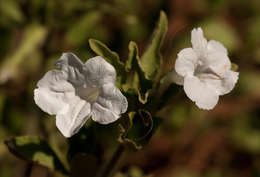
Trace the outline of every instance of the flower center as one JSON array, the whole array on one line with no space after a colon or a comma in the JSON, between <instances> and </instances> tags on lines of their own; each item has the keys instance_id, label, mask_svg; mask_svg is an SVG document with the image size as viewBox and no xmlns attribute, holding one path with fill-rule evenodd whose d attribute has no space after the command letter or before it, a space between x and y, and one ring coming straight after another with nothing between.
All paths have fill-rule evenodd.
<instances>
[{"instance_id":1,"label":"flower center","mask_svg":"<svg viewBox=\"0 0 260 177\"><path fill-rule=\"evenodd\" d=\"M97 99L99 95L99 90L95 87L91 87L84 86L77 88L77 90L76 91L78 96L83 99L86 100L86 101L91 103L96 102Z\"/></svg>"},{"instance_id":2,"label":"flower center","mask_svg":"<svg viewBox=\"0 0 260 177\"><path fill-rule=\"evenodd\" d=\"M209 67L207 65L203 65L200 61L199 64L198 62L195 68L194 75L194 76L198 77L201 81L206 81L204 80L211 79L220 80L222 79L221 76L214 71Z\"/></svg>"}]
</instances>

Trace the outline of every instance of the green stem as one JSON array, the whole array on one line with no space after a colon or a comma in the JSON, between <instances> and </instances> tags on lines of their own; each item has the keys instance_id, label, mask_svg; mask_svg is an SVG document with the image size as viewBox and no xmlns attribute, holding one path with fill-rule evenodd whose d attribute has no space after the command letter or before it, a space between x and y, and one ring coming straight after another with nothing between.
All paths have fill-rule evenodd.
<instances>
[{"instance_id":1,"label":"green stem","mask_svg":"<svg viewBox=\"0 0 260 177\"><path fill-rule=\"evenodd\" d=\"M125 149L125 148L121 143L116 150L112 157L108 163L100 176L101 177L110 177L110 176L115 169L116 166Z\"/></svg>"}]
</instances>

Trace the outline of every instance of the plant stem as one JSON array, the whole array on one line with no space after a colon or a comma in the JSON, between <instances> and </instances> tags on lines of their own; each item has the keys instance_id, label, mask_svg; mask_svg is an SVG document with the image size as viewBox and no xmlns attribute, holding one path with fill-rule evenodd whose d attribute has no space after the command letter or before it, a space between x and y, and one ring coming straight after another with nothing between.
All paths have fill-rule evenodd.
<instances>
[{"instance_id":1,"label":"plant stem","mask_svg":"<svg viewBox=\"0 0 260 177\"><path fill-rule=\"evenodd\" d=\"M110 177L111 173L113 172L125 149L125 148L121 143L117 148L112 157L108 163L105 167L101 175L99 176L102 177Z\"/></svg>"}]
</instances>

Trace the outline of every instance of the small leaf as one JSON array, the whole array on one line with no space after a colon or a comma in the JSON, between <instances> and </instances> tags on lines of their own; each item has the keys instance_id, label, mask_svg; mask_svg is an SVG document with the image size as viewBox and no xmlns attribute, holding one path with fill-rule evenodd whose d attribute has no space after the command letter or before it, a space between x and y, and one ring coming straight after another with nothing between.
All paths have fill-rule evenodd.
<instances>
[{"instance_id":1,"label":"small leaf","mask_svg":"<svg viewBox=\"0 0 260 177\"><path fill-rule=\"evenodd\" d=\"M143 104L144 104L147 102L150 91L152 88L152 81L146 79L145 76L145 75L140 66L140 62L138 48L135 42L131 41L129 44L129 55L128 59L126 63L126 71L134 73L134 74L131 75L131 73L127 75L127 81L125 85L129 88L132 88L134 91L138 96L139 101ZM133 82L129 82L128 79L128 77L132 77L133 78L129 79L131 81L135 81Z\"/></svg>"},{"instance_id":2,"label":"small leaf","mask_svg":"<svg viewBox=\"0 0 260 177\"><path fill-rule=\"evenodd\" d=\"M167 18L166 14L162 11L160 13L160 18L158 23L157 28L155 31L153 39L151 43L146 50L141 58L140 63L142 70L145 74L146 79L152 80L156 78L162 62L162 57L160 51L160 49L161 47L167 31L167 24L168 26Z\"/></svg>"},{"instance_id":3,"label":"small leaf","mask_svg":"<svg viewBox=\"0 0 260 177\"><path fill-rule=\"evenodd\" d=\"M125 82L122 86L123 90L126 92L132 93L137 95L138 94L139 86L140 88L139 83L140 85L138 73L133 71L133 72L127 74L127 77Z\"/></svg>"},{"instance_id":4,"label":"small leaf","mask_svg":"<svg viewBox=\"0 0 260 177\"><path fill-rule=\"evenodd\" d=\"M114 66L117 72L117 85L120 89L123 81L125 80L126 76L124 65L120 60L118 55L117 53L110 50L106 45L99 41L94 39L89 39L89 44L91 49L98 55L102 57L108 61L108 62Z\"/></svg>"},{"instance_id":5,"label":"small leaf","mask_svg":"<svg viewBox=\"0 0 260 177\"><path fill-rule=\"evenodd\" d=\"M131 148L133 148L137 150L141 149L145 144L147 144L160 123L161 123L161 119L160 118L152 117L152 116L148 111L143 109L139 109L137 113L132 113L128 115L129 123L130 126L126 126L122 124L119 125L120 131L121 131L119 139L119 142L123 143L127 146Z\"/></svg>"},{"instance_id":6,"label":"small leaf","mask_svg":"<svg viewBox=\"0 0 260 177\"><path fill-rule=\"evenodd\" d=\"M233 63L231 65L231 70L234 71L238 71L239 67L237 64Z\"/></svg>"},{"instance_id":7,"label":"small leaf","mask_svg":"<svg viewBox=\"0 0 260 177\"><path fill-rule=\"evenodd\" d=\"M22 136L21 137L17 137L4 141L7 146L10 152L22 159L36 163L47 167L53 170L60 170L58 171L65 173L63 174L67 174L68 172L58 158L55 153L52 149L46 142L42 141L39 137L35 136Z\"/></svg>"}]
</instances>

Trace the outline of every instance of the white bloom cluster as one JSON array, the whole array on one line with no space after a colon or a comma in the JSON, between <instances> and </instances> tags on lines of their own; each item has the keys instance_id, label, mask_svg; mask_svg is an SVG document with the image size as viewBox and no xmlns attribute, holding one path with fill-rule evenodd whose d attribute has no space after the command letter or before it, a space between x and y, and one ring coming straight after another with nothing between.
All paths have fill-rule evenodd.
<instances>
[{"instance_id":1,"label":"white bloom cluster","mask_svg":"<svg viewBox=\"0 0 260 177\"><path fill-rule=\"evenodd\" d=\"M214 108L217 103L220 95L228 94L234 87L238 79L239 72L231 71L231 65L226 48L222 44L218 42L213 40L207 41L204 37L203 32L201 28L197 28L192 30L191 34L191 38L192 48L186 48L182 50L178 53L178 57L175 64L175 70L178 75L177 77L174 71L169 75L176 83L184 86L184 90L187 96L193 101L194 101L199 108L206 109L208 110Z\"/></svg>"},{"instance_id":2,"label":"white bloom cluster","mask_svg":"<svg viewBox=\"0 0 260 177\"><path fill-rule=\"evenodd\" d=\"M71 53L64 53L58 61L54 65L59 69L52 70L46 73L42 79L37 84L38 88L34 89L34 99L37 105L44 111L51 115L56 115L56 125L61 132L66 137L70 137L79 131L80 129L90 117L95 121L102 124L107 124L116 121L122 113L126 112L128 105L127 99L122 94L115 86L116 78L116 72L113 66L105 61L104 59L99 56L89 59L84 65L77 56Z\"/></svg>"}]
</instances>

